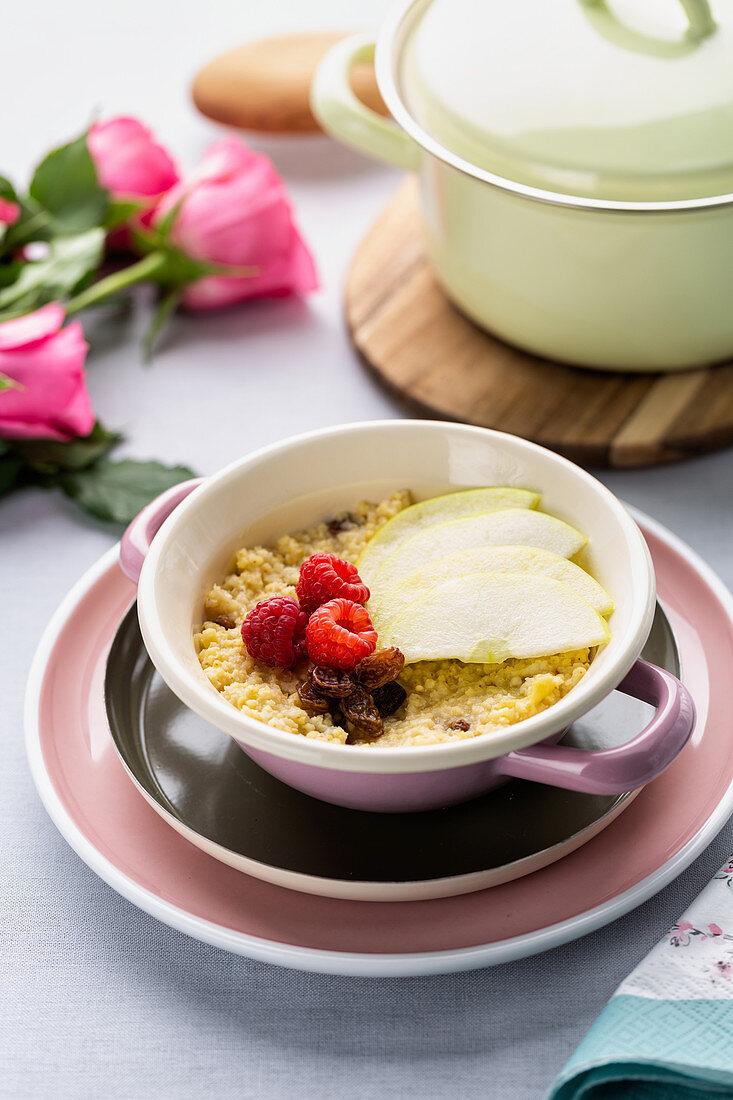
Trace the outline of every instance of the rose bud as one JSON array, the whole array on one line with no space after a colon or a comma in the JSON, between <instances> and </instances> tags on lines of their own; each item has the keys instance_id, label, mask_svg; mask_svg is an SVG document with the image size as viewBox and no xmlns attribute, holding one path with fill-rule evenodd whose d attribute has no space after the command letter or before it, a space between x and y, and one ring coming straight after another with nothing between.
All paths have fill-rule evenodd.
<instances>
[{"instance_id":1,"label":"rose bud","mask_svg":"<svg viewBox=\"0 0 733 1100\"><path fill-rule=\"evenodd\" d=\"M0 196L0 228L12 226L20 218L21 208L17 203Z\"/></svg>"},{"instance_id":2,"label":"rose bud","mask_svg":"<svg viewBox=\"0 0 733 1100\"><path fill-rule=\"evenodd\" d=\"M27 315L0 323L0 374L12 383L0 392L0 436L9 439L52 439L62 441L89 434L94 426L95 418L86 385L84 360L88 349L80 323L74 322L62 328L65 314L59 303L51 303Z\"/></svg>"},{"instance_id":3,"label":"rose bud","mask_svg":"<svg viewBox=\"0 0 733 1100\"><path fill-rule=\"evenodd\" d=\"M154 140L152 132L136 118L120 116L93 125L87 136L87 146L95 166L99 183L108 190L114 200L139 202L140 208L128 221L144 226L149 224L157 201L179 180L179 173L172 158L165 148ZM129 251L133 245L130 235L124 224L108 234L108 246L113 250Z\"/></svg>"},{"instance_id":4,"label":"rose bud","mask_svg":"<svg viewBox=\"0 0 733 1100\"><path fill-rule=\"evenodd\" d=\"M318 280L313 260L293 221L293 214L284 184L269 159L252 151L241 140L230 138L217 143L208 150L196 172L168 192L155 211L152 225L158 225L174 210L175 214L170 234L171 243L192 258L228 266L257 269L255 274L211 275L198 279L187 286L182 295L183 304L193 309L216 309L256 297L304 294L317 288Z\"/></svg>"},{"instance_id":5,"label":"rose bud","mask_svg":"<svg viewBox=\"0 0 733 1100\"><path fill-rule=\"evenodd\" d=\"M120 116L93 125L87 136L87 145L96 169L99 182L116 199L140 200L151 207L156 200L178 182L179 176L175 163L165 148L155 141L151 131L136 118Z\"/></svg>"}]
</instances>

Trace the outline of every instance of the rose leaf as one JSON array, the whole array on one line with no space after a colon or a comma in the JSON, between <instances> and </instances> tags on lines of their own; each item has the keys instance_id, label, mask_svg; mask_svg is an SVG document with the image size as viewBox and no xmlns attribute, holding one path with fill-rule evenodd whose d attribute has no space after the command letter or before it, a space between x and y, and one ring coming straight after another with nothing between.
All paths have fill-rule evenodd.
<instances>
[{"instance_id":1,"label":"rose leaf","mask_svg":"<svg viewBox=\"0 0 733 1100\"><path fill-rule=\"evenodd\" d=\"M195 476L188 467L180 465L169 467L155 461L139 461L128 459L114 462L105 458L86 469L62 474L60 480L63 490L83 509L98 519L125 524L129 523L148 503L165 490L182 481Z\"/></svg>"}]
</instances>

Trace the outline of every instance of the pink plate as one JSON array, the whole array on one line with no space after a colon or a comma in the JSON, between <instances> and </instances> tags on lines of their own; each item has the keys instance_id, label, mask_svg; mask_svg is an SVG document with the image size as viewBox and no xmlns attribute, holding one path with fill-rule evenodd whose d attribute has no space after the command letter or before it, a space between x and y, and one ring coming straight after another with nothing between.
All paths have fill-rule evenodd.
<instances>
[{"instance_id":1,"label":"pink plate","mask_svg":"<svg viewBox=\"0 0 733 1100\"><path fill-rule=\"evenodd\" d=\"M720 581L693 552L659 525L637 514L653 554L660 598L678 639L683 677L698 707L699 723L691 741L675 763L643 791L621 817L583 847L554 864L527 877L474 894L420 902L386 903L341 900L296 893L249 877L211 858L184 840L153 811L131 783L117 757L105 720L103 678L107 651L120 620L134 597L134 587L119 570L117 547L104 556L73 589L48 626L31 670L26 703L27 749L35 783L53 821L81 857L122 895L163 921L202 940L245 955L303 969L346 974L394 975L452 971L504 962L556 946L610 922L664 887L707 846L733 811L733 741L729 736L729 680L733 659L733 601Z\"/></svg>"}]
</instances>

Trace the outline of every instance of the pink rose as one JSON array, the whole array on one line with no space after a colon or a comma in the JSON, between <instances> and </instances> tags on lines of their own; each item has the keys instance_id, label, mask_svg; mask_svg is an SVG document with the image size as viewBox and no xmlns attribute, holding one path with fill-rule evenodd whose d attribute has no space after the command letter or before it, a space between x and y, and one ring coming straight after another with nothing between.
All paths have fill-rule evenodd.
<instances>
[{"instance_id":1,"label":"pink rose","mask_svg":"<svg viewBox=\"0 0 733 1100\"><path fill-rule=\"evenodd\" d=\"M169 153L155 141L150 130L135 118L120 116L92 125L87 137L87 144L96 168L99 181L117 199L147 200L147 205L153 205L155 199L170 189L179 179L177 168Z\"/></svg>"},{"instance_id":2,"label":"pink rose","mask_svg":"<svg viewBox=\"0 0 733 1100\"><path fill-rule=\"evenodd\" d=\"M58 303L51 303L30 314L0 323L0 373L18 384L17 388L0 390L0 437L7 439L51 439L63 441L90 434L96 420L86 386L84 365L87 349L80 323L75 322L61 329L66 314Z\"/></svg>"},{"instance_id":3,"label":"pink rose","mask_svg":"<svg viewBox=\"0 0 733 1100\"><path fill-rule=\"evenodd\" d=\"M304 294L317 288L318 279L313 260L293 221L293 214L284 184L269 159L252 151L241 140L230 138L217 143L207 151L197 171L187 180L173 187L158 205L152 221L155 225L180 203L171 233L172 243L193 258L231 266L259 268L254 276L207 276L189 285L183 293L182 302L193 309L213 309L241 302L252 297Z\"/></svg>"},{"instance_id":4,"label":"pink rose","mask_svg":"<svg viewBox=\"0 0 733 1100\"><path fill-rule=\"evenodd\" d=\"M11 226L18 220L21 211L20 206L16 203L6 199L0 196L0 225L5 226Z\"/></svg>"}]
</instances>

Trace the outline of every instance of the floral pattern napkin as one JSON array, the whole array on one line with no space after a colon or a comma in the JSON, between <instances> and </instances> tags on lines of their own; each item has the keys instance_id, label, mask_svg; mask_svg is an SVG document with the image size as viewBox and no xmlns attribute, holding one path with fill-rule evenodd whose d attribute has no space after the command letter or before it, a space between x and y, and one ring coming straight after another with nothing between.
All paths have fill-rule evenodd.
<instances>
[{"instance_id":1,"label":"floral pattern napkin","mask_svg":"<svg viewBox=\"0 0 733 1100\"><path fill-rule=\"evenodd\" d=\"M678 921L623 983L576 1050L554 1084L548 1100L627 1100L658 1100L733 1097L733 855Z\"/></svg>"}]
</instances>

